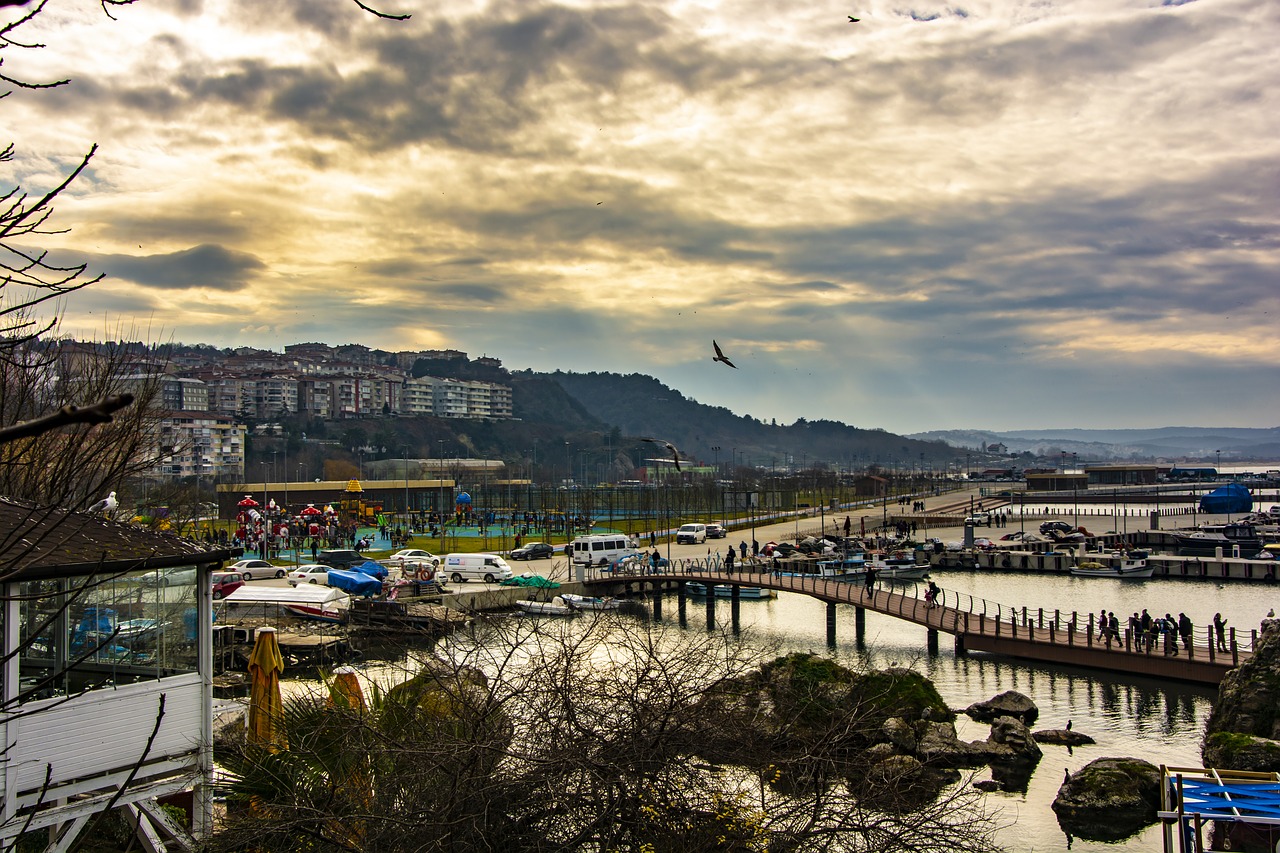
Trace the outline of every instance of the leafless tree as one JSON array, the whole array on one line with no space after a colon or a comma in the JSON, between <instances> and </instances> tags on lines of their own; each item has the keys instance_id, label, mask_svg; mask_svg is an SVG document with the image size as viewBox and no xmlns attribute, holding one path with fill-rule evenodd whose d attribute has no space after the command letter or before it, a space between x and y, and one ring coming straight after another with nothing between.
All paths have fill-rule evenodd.
<instances>
[{"instance_id":1,"label":"leafless tree","mask_svg":"<svg viewBox=\"0 0 1280 853\"><path fill-rule=\"evenodd\" d=\"M295 698L281 718L289 748L277 752L235 741L218 747L219 760L237 776L228 790L231 815L211 850L408 851L454 850L723 851L993 851L992 822L969 785L919 788L883 772L870 787L850 744L869 741L883 722L883 708L872 698L829 706L821 726L811 720L799 748L791 740L801 733L779 713L735 701L767 656L728 635L684 632L630 619L604 617L571 621L501 620L481 625L410 664L418 671L399 685L376 690L366 711L311 697Z\"/></svg>"}]
</instances>

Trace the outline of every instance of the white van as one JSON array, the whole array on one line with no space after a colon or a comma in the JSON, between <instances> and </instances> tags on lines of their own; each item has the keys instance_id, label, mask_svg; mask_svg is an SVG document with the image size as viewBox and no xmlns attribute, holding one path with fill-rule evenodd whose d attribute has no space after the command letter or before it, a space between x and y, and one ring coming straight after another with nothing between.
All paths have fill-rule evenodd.
<instances>
[{"instance_id":1,"label":"white van","mask_svg":"<svg viewBox=\"0 0 1280 853\"><path fill-rule=\"evenodd\" d=\"M676 536L676 540L677 544L700 544L705 543L707 536L707 528L705 524L701 523L689 523L681 526L678 530Z\"/></svg>"},{"instance_id":2,"label":"white van","mask_svg":"<svg viewBox=\"0 0 1280 853\"><path fill-rule=\"evenodd\" d=\"M514 574L511 568L502 557L493 554L479 553L453 553L446 555L437 573L455 583L461 583L471 579L482 580L488 583L492 583L513 578Z\"/></svg>"},{"instance_id":3,"label":"white van","mask_svg":"<svg viewBox=\"0 0 1280 853\"><path fill-rule=\"evenodd\" d=\"M576 537L571 544L572 552L572 562L576 565L608 565L620 559L633 555L637 552L631 545L631 540L626 534L599 534Z\"/></svg>"}]
</instances>

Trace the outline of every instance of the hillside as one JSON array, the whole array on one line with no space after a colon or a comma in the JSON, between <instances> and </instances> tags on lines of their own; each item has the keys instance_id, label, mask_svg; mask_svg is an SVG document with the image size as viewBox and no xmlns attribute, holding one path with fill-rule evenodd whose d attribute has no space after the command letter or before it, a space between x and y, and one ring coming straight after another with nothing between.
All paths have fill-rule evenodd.
<instances>
[{"instance_id":1,"label":"hillside","mask_svg":"<svg viewBox=\"0 0 1280 853\"><path fill-rule=\"evenodd\" d=\"M957 451L941 442L910 439L877 429L867 430L832 421L808 421L802 418L789 425L770 424L720 407L701 404L645 374L577 373L558 371L544 375L556 382L592 417L617 426L624 436L654 436L672 442L691 458L709 462L746 458L748 465L788 467L822 461L837 466L865 466L869 464L903 467L920 465L938 467L957 458Z\"/></svg>"}]
</instances>

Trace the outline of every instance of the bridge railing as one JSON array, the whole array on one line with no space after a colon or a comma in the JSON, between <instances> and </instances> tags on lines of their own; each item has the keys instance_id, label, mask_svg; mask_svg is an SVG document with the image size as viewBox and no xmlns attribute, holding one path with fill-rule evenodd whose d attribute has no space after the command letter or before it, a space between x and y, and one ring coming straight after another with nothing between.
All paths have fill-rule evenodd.
<instances>
[{"instance_id":1,"label":"bridge railing","mask_svg":"<svg viewBox=\"0 0 1280 853\"><path fill-rule=\"evenodd\" d=\"M1139 626L1131 626L1127 616L1112 633L1109 623L1104 627L1090 614L998 602L966 593L940 588L934 603L940 607L939 627L950 632L1012 637L1061 645L1166 655L1182 653L1215 660L1219 654L1230 654L1238 664L1238 651L1253 651L1257 641L1257 629L1251 630L1247 638L1238 634L1234 625L1224 631L1220 642L1212 626L1191 625L1191 634L1185 636L1178 630L1145 631ZM646 567L643 573L653 575L708 575L723 574L729 571L723 558L714 553L706 557L677 559L655 569ZM756 573L773 577L787 576L801 579L801 592L819 594L818 583L823 581L847 587L851 593L845 600L853 604L852 590L859 590L859 601L865 593L864 584L812 576L812 589L806 589L808 576L774 572L770 562L748 558L746 565L735 561L731 570L740 573ZM915 602L923 602L925 585L919 582L894 582L885 586L898 597L897 615L906 616L910 600L912 613L916 612ZM941 614L950 612L954 624L945 626ZM613 576L593 569L589 573L594 577Z\"/></svg>"}]
</instances>

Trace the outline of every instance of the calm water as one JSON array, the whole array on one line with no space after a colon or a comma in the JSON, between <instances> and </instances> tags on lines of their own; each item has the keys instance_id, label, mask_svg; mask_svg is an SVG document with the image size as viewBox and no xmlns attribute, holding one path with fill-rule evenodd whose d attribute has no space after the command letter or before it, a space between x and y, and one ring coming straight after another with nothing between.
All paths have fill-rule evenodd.
<instances>
[{"instance_id":1,"label":"calm water","mask_svg":"<svg viewBox=\"0 0 1280 853\"><path fill-rule=\"evenodd\" d=\"M929 676L952 707L961 708L1009 689L1031 696L1041 711L1034 728L1060 728L1070 719L1074 729L1096 738L1097 745L1074 749L1048 745L1025 793L990 793L988 803L1001 806L1003 819L1012 824L999 838L1010 851L1160 850L1158 826L1117 845L1073 839L1070 846L1050 807L1067 767L1073 772L1098 757L1132 756L1160 765L1200 766L1200 738L1215 694L1213 690L1129 677L1116 677L1081 669L1047 667L978 654L957 658L946 635L940 635L940 654L930 657L925 652L925 630L893 618L867 612L864 648L856 646L854 608L838 606L836 649L826 650L825 605L804 595L781 593L776 600L742 601L740 612L745 641L777 642L786 650L827 652L851 666L908 665ZM1126 614L1146 607L1152 614L1185 610L1199 626L1219 610L1246 638L1271 606L1280 605L1280 594L1272 587L1179 580L1117 581L1037 575L939 572L934 575L942 589L1022 605L1089 612L1104 608ZM961 717L956 724L962 740L985 740L989 728ZM705 627L704 602L694 599L686 609L690 631ZM717 601L717 621L729 623L730 602ZM664 619L677 619L674 595L664 601Z\"/></svg>"}]
</instances>

